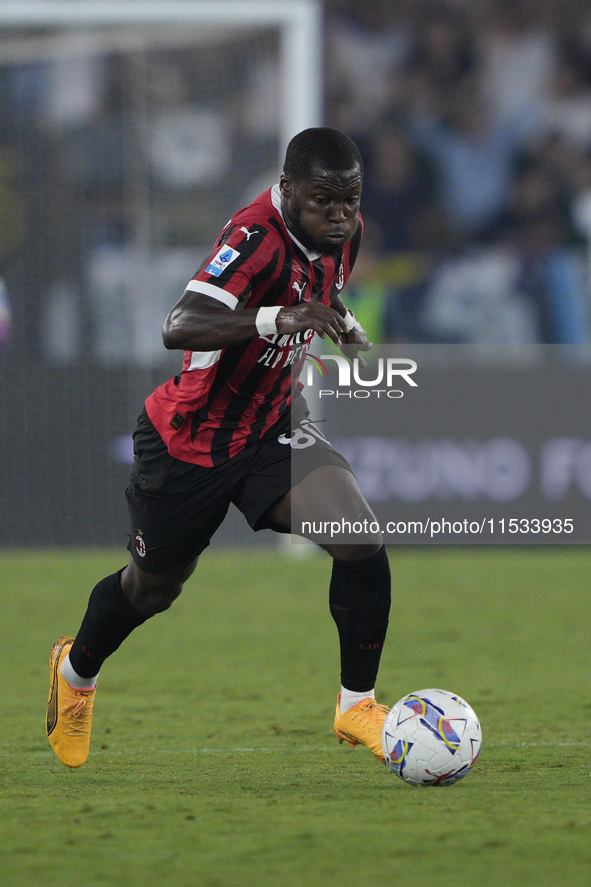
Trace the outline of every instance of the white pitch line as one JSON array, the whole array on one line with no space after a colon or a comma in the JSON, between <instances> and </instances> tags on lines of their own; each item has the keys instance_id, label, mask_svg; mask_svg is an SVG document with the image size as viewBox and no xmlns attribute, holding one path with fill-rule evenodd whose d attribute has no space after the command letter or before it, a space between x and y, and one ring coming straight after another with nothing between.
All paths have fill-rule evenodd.
<instances>
[{"instance_id":1,"label":"white pitch line","mask_svg":"<svg viewBox=\"0 0 591 887\"><path fill-rule=\"evenodd\" d=\"M189 749L169 748L149 748L149 754L169 757L173 756L202 755L218 755L231 756L239 754L248 754L283 755L287 754L296 755L300 753L321 753L338 754L337 748L331 744L326 746L268 747L242 747ZM542 748L587 748L591 746L591 742L587 741L527 742L509 742L501 741L488 743L485 738L483 745L483 752L493 751L497 749ZM107 752L109 757L118 757L129 756L129 749L108 749ZM48 749L44 756L50 757L52 753Z\"/></svg>"},{"instance_id":2,"label":"white pitch line","mask_svg":"<svg viewBox=\"0 0 591 887\"><path fill-rule=\"evenodd\" d=\"M591 743L588 741L559 741L553 742L549 741L545 742L507 742L501 741L499 742L492 743L486 747L495 748L499 747L518 748L525 747L529 748L554 747L588 747Z\"/></svg>"},{"instance_id":3,"label":"white pitch line","mask_svg":"<svg viewBox=\"0 0 591 887\"><path fill-rule=\"evenodd\" d=\"M189 753L198 754L222 754L226 755L255 753L270 754L278 753L283 754L287 753L292 754L302 752L310 753L327 752L336 752L336 748L331 745L319 747L303 746L286 748L276 747L272 748L262 747L218 748L204 748L181 752L185 754ZM509 742L501 741L489 743L484 740L482 749L509 748L537 748L576 747L585 748L591 745L590 741L524 742Z\"/></svg>"},{"instance_id":4,"label":"white pitch line","mask_svg":"<svg viewBox=\"0 0 591 887\"><path fill-rule=\"evenodd\" d=\"M331 747L319 747L317 748L308 747L304 748L230 748L226 749L212 748L206 748L190 750L181 753L210 755L211 754L219 754L228 755L256 753L267 754L286 754L313 753L334 753L335 749Z\"/></svg>"}]
</instances>

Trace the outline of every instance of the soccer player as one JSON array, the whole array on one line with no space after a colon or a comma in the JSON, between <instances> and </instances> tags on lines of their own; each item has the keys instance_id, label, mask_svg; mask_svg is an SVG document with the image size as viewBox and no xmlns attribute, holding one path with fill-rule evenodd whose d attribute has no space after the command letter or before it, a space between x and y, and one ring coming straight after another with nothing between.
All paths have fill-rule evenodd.
<instances>
[{"instance_id":1,"label":"soccer player","mask_svg":"<svg viewBox=\"0 0 591 887\"><path fill-rule=\"evenodd\" d=\"M234 215L163 324L164 346L185 351L182 372L149 395L134 434L134 465L126 495L131 519L130 564L96 584L77 636L60 638L51 650L47 734L58 759L72 768L84 764L89 752L92 711L100 667L136 627L173 604L233 501L253 528L292 532L297 519L375 521L348 463L310 423L300 384L293 384L315 333L359 352L371 348L365 333L342 302L341 293L351 272L361 241L360 202L364 164L356 144L340 131L323 127L304 130L289 142L281 181ZM387 627L390 604L390 564L380 535L366 535L359 539L338 539L322 546L333 559L328 600L340 639L341 683L333 726L338 739L353 745L364 744L382 761L381 729L388 709L375 701L374 687Z\"/></svg>"}]
</instances>

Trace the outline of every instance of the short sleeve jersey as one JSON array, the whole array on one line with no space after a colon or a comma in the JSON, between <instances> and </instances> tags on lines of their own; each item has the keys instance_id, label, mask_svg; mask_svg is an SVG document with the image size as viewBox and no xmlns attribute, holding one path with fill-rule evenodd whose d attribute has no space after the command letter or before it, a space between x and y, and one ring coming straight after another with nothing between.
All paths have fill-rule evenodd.
<instances>
[{"instance_id":1,"label":"short sleeve jersey","mask_svg":"<svg viewBox=\"0 0 591 887\"><path fill-rule=\"evenodd\" d=\"M182 373L156 389L146 402L148 415L165 442L171 455L180 460L208 467L221 464L264 437L287 413L298 384L297 380L314 334L310 330L290 335L273 334L253 338L238 345L211 352L184 352ZM318 301L328 305L343 288L351 272L360 245L362 222L353 237L337 255L312 253L299 244L288 231L282 218L279 188L275 185L233 216L222 232L213 249L186 288L216 299L233 310L256 309L265 306L287 306L308 301Z\"/></svg>"}]
</instances>

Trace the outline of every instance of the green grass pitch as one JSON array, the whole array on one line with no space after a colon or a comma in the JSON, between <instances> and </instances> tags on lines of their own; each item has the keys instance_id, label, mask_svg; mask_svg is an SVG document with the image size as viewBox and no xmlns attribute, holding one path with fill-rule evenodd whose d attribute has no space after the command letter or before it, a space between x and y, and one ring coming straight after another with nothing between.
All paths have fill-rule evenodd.
<instances>
[{"instance_id":1,"label":"green grass pitch","mask_svg":"<svg viewBox=\"0 0 591 887\"><path fill-rule=\"evenodd\" d=\"M331 561L321 554L302 560L279 553L209 551L173 608L138 629L104 667L96 703L91 757L83 768L71 772L56 760L44 734L49 650L57 635L76 632L93 582L125 563L122 553L110 551L6 552L0 555L2 650L0 673L1 736L0 885L4 887L51 887L61 883L89 887L286 887L467 884L506 887L591 885L591 634L590 553L585 548L539 549L390 549L394 590L391 623L377 690L379 700L391 704L408 691L437 685L465 696L481 719L484 741L480 762L470 777L448 788L412 789L387 772L365 749L338 746L331 729L338 682L337 636L326 603Z\"/></svg>"}]
</instances>

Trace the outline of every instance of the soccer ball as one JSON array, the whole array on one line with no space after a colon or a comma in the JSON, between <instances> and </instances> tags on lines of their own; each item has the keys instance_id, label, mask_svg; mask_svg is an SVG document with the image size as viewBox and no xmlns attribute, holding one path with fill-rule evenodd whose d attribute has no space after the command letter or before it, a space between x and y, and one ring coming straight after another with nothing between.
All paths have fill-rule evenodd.
<instances>
[{"instance_id":1,"label":"soccer ball","mask_svg":"<svg viewBox=\"0 0 591 887\"><path fill-rule=\"evenodd\" d=\"M387 715L382 729L382 746L387 766L404 781L415 786L437 785L442 786L450 785L469 774L479 758L482 742L481 729L477 716L469 704L456 694L440 689L424 689L409 694L398 701Z\"/></svg>"}]
</instances>

